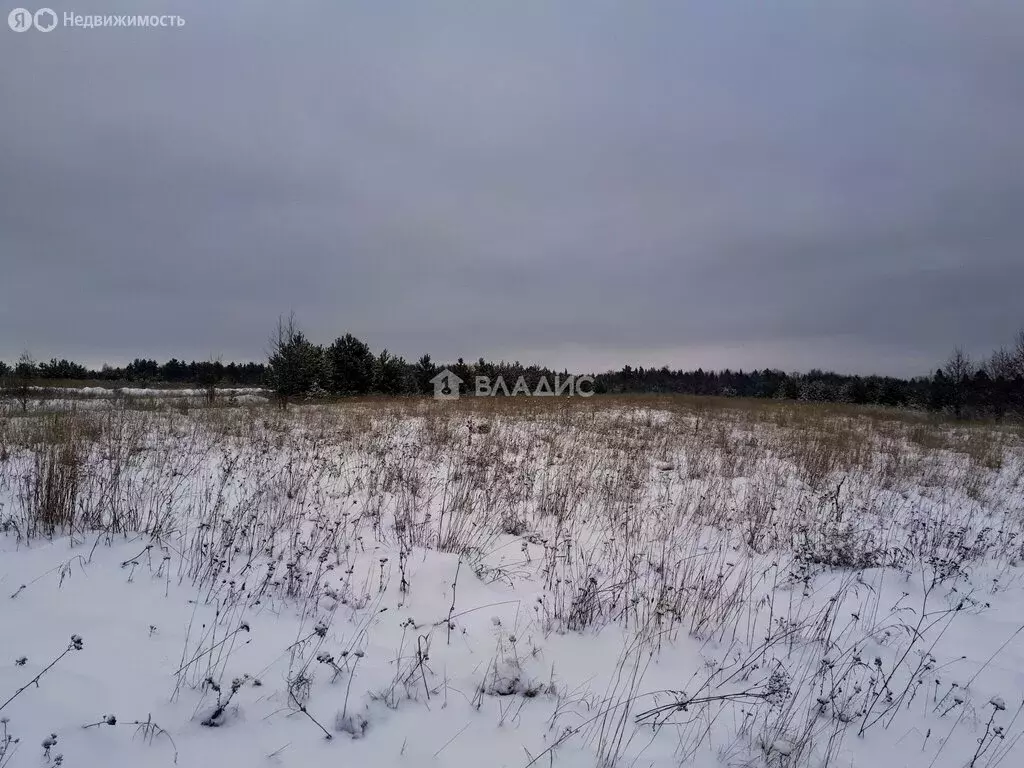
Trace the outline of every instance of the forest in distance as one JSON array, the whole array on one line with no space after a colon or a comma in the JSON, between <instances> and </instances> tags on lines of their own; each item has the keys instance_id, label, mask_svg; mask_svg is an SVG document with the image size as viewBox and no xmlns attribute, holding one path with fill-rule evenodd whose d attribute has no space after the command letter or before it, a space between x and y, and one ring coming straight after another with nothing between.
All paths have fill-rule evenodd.
<instances>
[{"instance_id":1,"label":"forest in distance","mask_svg":"<svg viewBox=\"0 0 1024 768\"><path fill-rule=\"evenodd\" d=\"M11 364L0 360L0 382L5 390L67 386L88 382L109 386L267 387L282 399L374 395L426 395L433 392L432 378L446 368L462 379L461 394L472 394L476 376L513 382L522 377L532 392L540 380L568 374L537 365L483 359L436 364L428 353L412 363L385 350L375 354L365 342L347 332L327 346L311 342L291 318L280 321L265 362L186 361L173 358L163 363L142 356L123 366L104 365L97 370L67 359L35 360L28 351ZM949 413L957 418L1024 418L1024 330L1019 331L1012 347L999 348L986 358L974 360L959 347L929 375L908 378L841 373L812 369L806 372L787 372L779 369L729 370L692 370L624 365L621 369L593 373L595 394L672 394L779 399L909 408Z\"/></svg>"}]
</instances>

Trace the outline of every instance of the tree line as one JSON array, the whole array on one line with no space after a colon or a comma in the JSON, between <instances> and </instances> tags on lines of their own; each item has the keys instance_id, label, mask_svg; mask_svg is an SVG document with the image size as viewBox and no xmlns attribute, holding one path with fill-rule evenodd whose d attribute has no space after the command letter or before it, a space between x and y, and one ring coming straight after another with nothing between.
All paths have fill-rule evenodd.
<instances>
[{"instance_id":1,"label":"tree line","mask_svg":"<svg viewBox=\"0 0 1024 768\"><path fill-rule=\"evenodd\" d=\"M11 366L0 361L0 378L8 388L33 381L41 385L57 380L87 380L145 385L160 383L197 386L208 390L221 386L261 386L273 389L281 405L300 398L371 395L424 395L433 393L433 377L446 368L462 380L461 394L473 394L475 377L503 378L510 389L521 376L532 392L544 378L550 385L557 375L564 378L569 372L515 362L491 362L481 358L471 363L461 358L452 363L436 365L428 353L411 363L385 349L376 355L367 344L348 332L325 346L311 342L291 317L281 319L272 337L267 363L231 363L170 360L163 364L141 357L122 367L104 366L98 371L64 359L37 363L27 353ZM975 361L959 348L932 375L909 378L851 375L819 370L791 374L778 369L711 371L629 366L595 375L593 389L596 394L670 393L712 396L766 398L911 408L948 413L956 417L1024 418L1024 330L1020 331L1012 347L998 349L985 359Z\"/></svg>"},{"instance_id":2,"label":"tree line","mask_svg":"<svg viewBox=\"0 0 1024 768\"><path fill-rule=\"evenodd\" d=\"M53 381L82 381L121 384L147 385L157 383L206 386L213 382L220 386L236 386L240 387L261 386L266 383L266 364L256 362L224 364L220 361L186 361L173 358L162 364L153 359L138 358L124 366L103 365L100 369L91 369L79 363L65 359L37 362L29 353L25 353L15 362L9 365L0 359L0 378L32 378L41 386Z\"/></svg>"},{"instance_id":3,"label":"tree line","mask_svg":"<svg viewBox=\"0 0 1024 768\"><path fill-rule=\"evenodd\" d=\"M923 409L964 417L1024 417L1024 329L1018 335L1014 347L997 349L990 357L975 364L960 348L933 375L904 379L896 377L848 375L818 370L793 374L776 369L745 371L672 370L668 367L650 368L628 366L596 375L593 389L596 394L670 393L714 396L768 398L818 402L832 402ZM445 366L435 365L428 354L411 364L385 350L376 357L365 343L348 333L324 348L309 341L291 318L280 321L272 344L266 379L283 405L293 398L317 394L347 395L384 394L430 394L433 390L432 378L445 367L459 377L461 394L472 394L475 377L502 378L510 386L521 377L533 392L542 378L551 383L557 372L546 367L483 360L468 364L461 358ZM567 376L567 370L556 375Z\"/></svg>"}]
</instances>

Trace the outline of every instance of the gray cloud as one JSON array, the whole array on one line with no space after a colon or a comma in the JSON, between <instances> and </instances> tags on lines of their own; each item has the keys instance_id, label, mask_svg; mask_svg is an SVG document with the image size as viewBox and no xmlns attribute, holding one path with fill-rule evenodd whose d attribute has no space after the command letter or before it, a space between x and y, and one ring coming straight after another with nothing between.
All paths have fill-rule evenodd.
<instances>
[{"instance_id":1,"label":"gray cloud","mask_svg":"<svg viewBox=\"0 0 1024 768\"><path fill-rule=\"evenodd\" d=\"M579 369L622 365L825 367L906 374L926 372L957 343L980 353L1007 341L1024 320L1019 294L1024 278L1024 101L1017 76L1024 68L1024 5L869 1L853 4L674 2L478 2L132 3L94 0L54 10L81 13L173 12L187 19L183 29L58 29L49 34L0 32L0 356L11 359L27 346L39 357L69 356L95 363L139 356L259 358L276 315L294 309L311 336L325 342L345 330L405 356L520 358Z\"/></svg>"}]
</instances>

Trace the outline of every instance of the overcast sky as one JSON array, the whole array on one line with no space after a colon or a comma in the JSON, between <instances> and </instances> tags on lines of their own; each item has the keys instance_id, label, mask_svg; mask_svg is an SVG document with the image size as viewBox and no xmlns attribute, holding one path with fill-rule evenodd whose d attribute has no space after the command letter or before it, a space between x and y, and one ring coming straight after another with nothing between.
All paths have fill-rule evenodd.
<instances>
[{"instance_id":1,"label":"overcast sky","mask_svg":"<svg viewBox=\"0 0 1024 768\"><path fill-rule=\"evenodd\" d=\"M183 28L0 32L0 358L65 356L93 364L149 357L261 359L277 315L293 310L311 339L326 343L345 331L406 357L519 359L585 371L633 365L764 367L914 374L932 371L957 343L978 354L1010 341L1024 319L1024 7L1020 0L859 0L855 2L678 0L242 1L53 0L57 13L180 13Z\"/></svg>"}]
</instances>

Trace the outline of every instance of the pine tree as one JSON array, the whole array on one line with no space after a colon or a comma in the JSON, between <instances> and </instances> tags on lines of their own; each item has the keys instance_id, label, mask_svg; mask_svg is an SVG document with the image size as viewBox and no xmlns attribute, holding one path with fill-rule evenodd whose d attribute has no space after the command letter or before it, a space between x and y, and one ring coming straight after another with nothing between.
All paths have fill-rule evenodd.
<instances>
[{"instance_id":1,"label":"pine tree","mask_svg":"<svg viewBox=\"0 0 1024 768\"><path fill-rule=\"evenodd\" d=\"M466 394L474 389L472 381L473 371L470 366L465 363L464 359L460 357L455 364L449 368L462 382L459 386L460 394Z\"/></svg>"},{"instance_id":2,"label":"pine tree","mask_svg":"<svg viewBox=\"0 0 1024 768\"><path fill-rule=\"evenodd\" d=\"M430 394L433 390L433 385L431 381L438 372L437 366L433 363L429 354L425 354L419 359L414 367L413 374L416 386L416 389L419 394Z\"/></svg>"},{"instance_id":3,"label":"pine tree","mask_svg":"<svg viewBox=\"0 0 1024 768\"><path fill-rule=\"evenodd\" d=\"M330 372L328 387L332 393L340 395L364 395L369 393L373 386L376 360L368 345L348 333L334 341L326 351L326 362Z\"/></svg>"},{"instance_id":4,"label":"pine tree","mask_svg":"<svg viewBox=\"0 0 1024 768\"><path fill-rule=\"evenodd\" d=\"M406 378L406 364L403 358L392 356L385 348L377 359L374 389L382 394L395 395L407 393Z\"/></svg>"},{"instance_id":5,"label":"pine tree","mask_svg":"<svg viewBox=\"0 0 1024 768\"><path fill-rule=\"evenodd\" d=\"M268 378L282 408L286 407L289 400L306 394L321 382L324 376L324 356L322 348L312 344L297 327L292 315L287 320L279 319L277 333L271 338L268 365Z\"/></svg>"}]
</instances>

